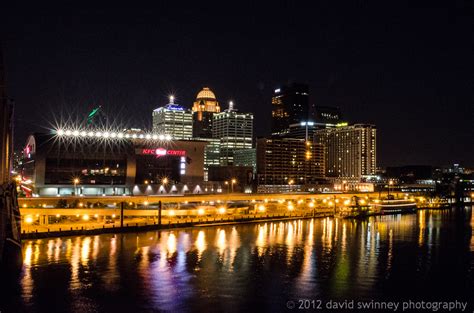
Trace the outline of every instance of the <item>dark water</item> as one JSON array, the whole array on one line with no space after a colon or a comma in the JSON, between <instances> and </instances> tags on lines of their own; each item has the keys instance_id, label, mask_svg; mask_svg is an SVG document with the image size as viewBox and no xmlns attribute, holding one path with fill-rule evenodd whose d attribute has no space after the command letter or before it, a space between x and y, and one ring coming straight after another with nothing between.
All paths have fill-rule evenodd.
<instances>
[{"instance_id":1,"label":"dark water","mask_svg":"<svg viewBox=\"0 0 474 313\"><path fill-rule=\"evenodd\" d=\"M298 299L322 299L326 305L328 301L357 300L386 300L403 301L407 300L468 301L474 292L474 245L472 208L458 210L422 211L412 215L397 215L371 218L367 220L347 220L319 219L142 233L58 238L24 242L24 268L19 278L8 281L10 291L1 293L0 312L220 312L287 311L287 300L293 300L298 306ZM8 283L2 278L2 289Z\"/></svg>"}]
</instances>

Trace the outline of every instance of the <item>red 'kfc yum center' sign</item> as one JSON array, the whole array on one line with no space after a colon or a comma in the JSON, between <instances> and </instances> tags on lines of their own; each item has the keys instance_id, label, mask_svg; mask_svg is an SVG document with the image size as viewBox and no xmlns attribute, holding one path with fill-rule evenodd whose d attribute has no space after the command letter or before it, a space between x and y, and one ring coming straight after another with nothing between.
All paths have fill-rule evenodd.
<instances>
[{"instance_id":1,"label":"red 'kfc yum center' sign","mask_svg":"<svg viewBox=\"0 0 474 313\"><path fill-rule=\"evenodd\" d=\"M158 157L163 156L169 155L174 156L184 156L186 155L186 151L184 150L169 150L162 148L159 148L155 149L142 149L140 150L140 154L147 155L154 155Z\"/></svg>"}]
</instances>

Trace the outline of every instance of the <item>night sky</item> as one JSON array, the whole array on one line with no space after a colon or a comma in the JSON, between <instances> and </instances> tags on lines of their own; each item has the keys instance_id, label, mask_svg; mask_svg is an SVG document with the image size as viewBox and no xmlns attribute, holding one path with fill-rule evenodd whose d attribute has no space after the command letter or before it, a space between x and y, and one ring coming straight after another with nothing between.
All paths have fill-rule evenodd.
<instances>
[{"instance_id":1,"label":"night sky","mask_svg":"<svg viewBox=\"0 0 474 313\"><path fill-rule=\"evenodd\" d=\"M174 94L179 104L190 108L198 91L206 85L212 89L223 107L232 99L239 110L255 112L256 118L256 135L262 136L270 133L271 99L273 89L286 82L307 82L310 86L311 102L320 105L339 106L348 122L375 123L378 128L378 162L381 166L414 164L447 165L458 162L466 166L474 166L474 13L472 1L457 2L447 0L443 7L427 1L432 7L403 7L400 3L352 1L336 7L334 1L313 1L305 4L301 1L254 3L222 1L217 4L174 2L160 7L121 8L108 6L88 8L66 7L7 7L0 5L2 39L4 43L9 95L16 103L16 141L21 146L29 132L44 129L56 118L70 114L83 118L94 106L102 105L109 116L123 125L145 128L151 127L151 110L166 103L168 95Z\"/></svg>"}]
</instances>

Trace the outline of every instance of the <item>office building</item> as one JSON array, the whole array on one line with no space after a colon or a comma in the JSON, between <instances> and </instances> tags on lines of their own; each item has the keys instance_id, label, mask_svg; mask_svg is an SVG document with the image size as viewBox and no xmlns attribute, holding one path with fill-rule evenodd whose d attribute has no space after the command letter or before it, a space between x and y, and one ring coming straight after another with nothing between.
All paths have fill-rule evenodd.
<instances>
[{"instance_id":1,"label":"office building","mask_svg":"<svg viewBox=\"0 0 474 313\"><path fill-rule=\"evenodd\" d=\"M253 168L250 166L241 166L228 165L224 166L209 166L209 181L218 186L217 189L219 189L226 193L233 192L245 192L247 193L252 192L253 176Z\"/></svg>"},{"instance_id":2,"label":"office building","mask_svg":"<svg viewBox=\"0 0 474 313\"><path fill-rule=\"evenodd\" d=\"M253 113L241 113L233 109L233 105L231 102L229 108L223 112L214 114L213 117L213 131L212 129L213 138L220 139L220 165L232 165L234 152L235 150L252 148L253 130Z\"/></svg>"},{"instance_id":3,"label":"office building","mask_svg":"<svg viewBox=\"0 0 474 313\"><path fill-rule=\"evenodd\" d=\"M234 165L237 166L248 166L253 168L253 173L256 174L256 151L255 147L250 149L244 149L234 150Z\"/></svg>"},{"instance_id":4,"label":"office building","mask_svg":"<svg viewBox=\"0 0 474 313\"><path fill-rule=\"evenodd\" d=\"M170 103L154 110L152 115L153 119L153 132L155 133L171 135L173 139L191 139L193 136L193 119L192 112L174 103L174 97L170 96Z\"/></svg>"},{"instance_id":5,"label":"office building","mask_svg":"<svg viewBox=\"0 0 474 313\"><path fill-rule=\"evenodd\" d=\"M323 129L315 131L315 142L319 143L325 146L326 176L344 179L352 181L359 181L365 176L376 175L376 128L374 125L360 124Z\"/></svg>"},{"instance_id":6,"label":"office building","mask_svg":"<svg viewBox=\"0 0 474 313\"><path fill-rule=\"evenodd\" d=\"M204 141L208 143L205 148L204 151L204 181L208 181L208 177L209 167L212 166L219 166L220 164L220 139L210 138L194 138L194 140Z\"/></svg>"},{"instance_id":7,"label":"office building","mask_svg":"<svg viewBox=\"0 0 474 313\"><path fill-rule=\"evenodd\" d=\"M195 101L192 108L193 116L193 137L206 138L212 138L212 130L213 114L218 113L221 111L220 107L215 95L209 88L205 87L198 93Z\"/></svg>"},{"instance_id":8,"label":"office building","mask_svg":"<svg viewBox=\"0 0 474 313\"><path fill-rule=\"evenodd\" d=\"M309 104L309 85L294 83L293 84L275 89L272 99L272 135L284 135L288 133L290 125L313 120Z\"/></svg>"},{"instance_id":9,"label":"office building","mask_svg":"<svg viewBox=\"0 0 474 313\"><path fill-rule=\"evenodd\" d=\"M257 178L260 190L269 186L274 186L274 191L281 190L302 190L306 186L314 185L320 183L324 178L325 165L324 162L324 147L320 144L302 139L290 138L261 138L257 140Z\"/></svg>"}]
</instances>

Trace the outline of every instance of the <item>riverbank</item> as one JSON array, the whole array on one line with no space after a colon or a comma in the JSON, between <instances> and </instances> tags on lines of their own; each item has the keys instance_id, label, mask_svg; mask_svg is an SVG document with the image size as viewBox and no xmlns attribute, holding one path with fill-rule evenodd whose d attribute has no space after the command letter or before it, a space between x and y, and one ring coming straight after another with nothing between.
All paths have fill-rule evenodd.
<instances>
[{"instance_id":1,"label":"riverbank","mask_svg":"<svg viewBox=\"0 0 474 313\"><path fill-rule=\"evenodd\" d=\"M182 222L157 224L141 225L136 224L134 226L127 224L129 226L117 227L113 224L112 227L106 227L90 229L75 229L56 231L38 232L22 233L22 240L41 239L45 238L74 236L93 235L112 233L143 232L148 231L191 228L194 227L202 227L223 226L244 224L268 222L288 221L293 220L317 218L323 218L333 215L323 214L290 215L281 214L279 215L256 217L249 217L229 219L205 219L189 222Z\"/></svg>"}]
</instances>

